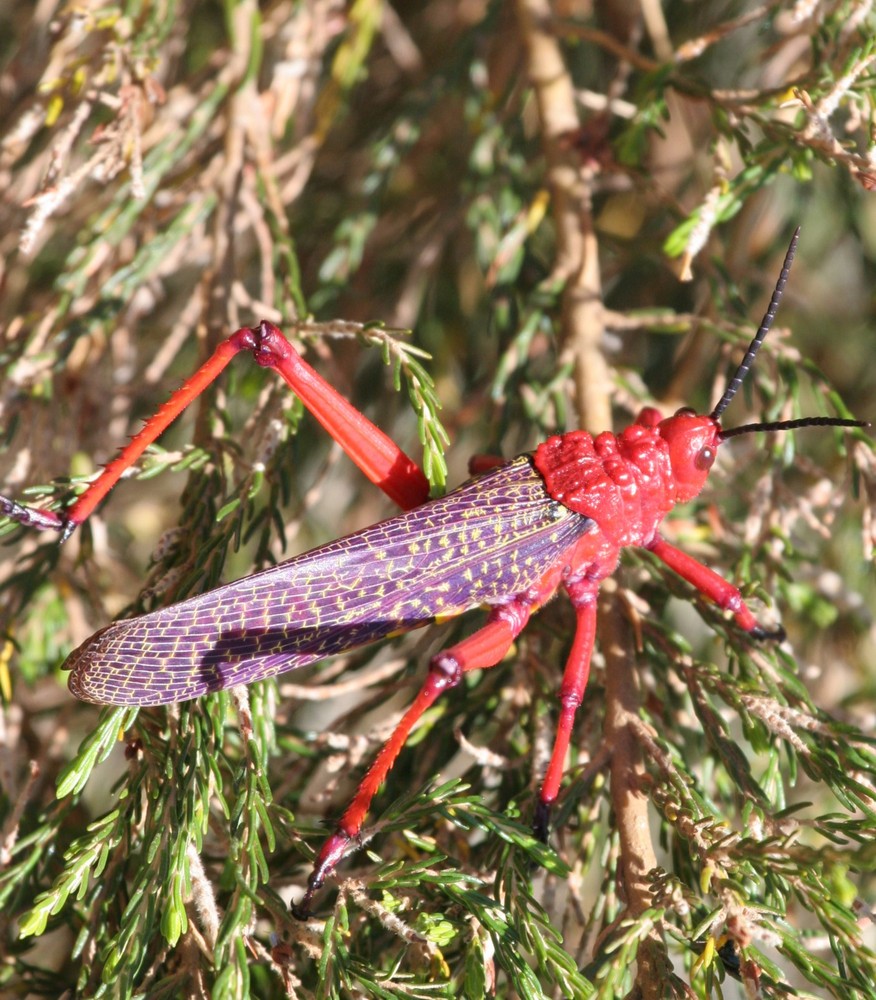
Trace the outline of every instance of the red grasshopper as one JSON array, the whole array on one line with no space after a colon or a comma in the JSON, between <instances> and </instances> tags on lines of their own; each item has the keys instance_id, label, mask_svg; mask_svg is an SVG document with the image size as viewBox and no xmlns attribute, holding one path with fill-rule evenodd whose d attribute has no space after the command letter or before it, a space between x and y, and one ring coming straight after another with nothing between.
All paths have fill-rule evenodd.
<instances>
[{"instance_id":1,"label":"red grasshopper","mask_svg":"<svg viewBox=\"0 0 876 1000\"><path fill-rule=\"evenodd\" d=\"M614 572L623 546L645 547L734 618L739 627L755 639L780 639L784 633L760 628L735 586L661 538L658 527L673 506L700 493L722 441L741 434L813 426L862 427L867 424L847 419L816 417L722 429L719 419L741 385L773 320L797 245L799 230L794 236L762 324L717 406L706 416L686 408L665 419L650 406L621 434L573 432L553 436L532 452L495 467L440 499L428 500L428 482L414 462L309 367L272 323L237 330L157 413L64 514L28 508L0 496L0 512L27 526L59 530L65 539L83 521L142 452L240 350L250 350L261 366L275 368L362 470L406 512L269 569L168 608L106 626L73 652L67 662L72 693L86 701L123 705L155 705L184 700L268 676L484 605L489 609L487 621L476 633L432 657L420 691L369 769L354 798L318 856L297 915L306 915L314 894L359 836L369 806L416 723L440 694L459 683L464 673L498 665L531 616L561 588L571 598L577 626L560 690L561 709L553 751L540 792L534 827L546 839L550 810L558 794L575 715L586 687L595 635L599 583Z\"/></svg>"}]
</instances>

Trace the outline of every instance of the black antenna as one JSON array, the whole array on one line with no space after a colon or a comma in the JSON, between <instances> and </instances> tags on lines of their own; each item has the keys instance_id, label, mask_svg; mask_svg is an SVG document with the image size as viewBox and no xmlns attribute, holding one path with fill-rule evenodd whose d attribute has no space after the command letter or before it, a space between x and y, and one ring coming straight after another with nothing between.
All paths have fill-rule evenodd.
<instances>
[{"instance_id":1,"label":"black antenna","mask_svg":"<svg viewBox=\"0 0 876 1000\"><path fill-rule=\"evenodd\" d=\"M799 225L795 230L784 259L783 266L762 322L745 355L729 383L726 390L711 414L712 419L717 420L732 400L751 367L758 351L772 325L779 304L786 285L799 240L800 230ZM869 426L867 422L848 419L816 416L790 420L752 423L720 431L719 437L722 441L735 436L757 432L771 432L815 426L828 426L854 428L865 428Z\"/></svg>"},{"instance_id":2,"label":"black antenna","mask_svg":"<svg viewBox=\"0 0 876 1000\"><path fill-rule=\"evenodd\" d=\"M720 431L719 437L722 441L734 436L756 432L771 432L805 427L818 426L850 427L865 428L870 426L868 422L839 418L816 416L815 417L801 418L784 421L754 423Z\"/></svg>"},{"instance_id":3,"label":"black antenna","mask_svg":"<svg viewBox=\"0 0 876 1000\"><path fill-rule=\"evenodd\" d=\"M726 390L711 414L712 419L717 420L730 403L751 367L758 351L771 327L786 285L799 240L800 230L799 225L795 230L785 256L782 268L772 296L757 333L751 342L743 359L729 383Z\"/></svg>"}]
</instances>

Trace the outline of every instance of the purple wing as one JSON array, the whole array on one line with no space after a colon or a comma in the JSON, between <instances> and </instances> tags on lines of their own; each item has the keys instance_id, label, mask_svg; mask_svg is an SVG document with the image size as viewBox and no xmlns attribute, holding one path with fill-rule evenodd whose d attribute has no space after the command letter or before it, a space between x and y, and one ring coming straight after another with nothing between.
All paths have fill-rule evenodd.
<instances>
[{"instance_id":1,"label":"purple wing","mask_svg":"<svg viewBox=\"0 0 876 1000\"><path fill-rule=\"evenodd\" d=\"M153 705L185 700L237 684L252 682L379 639L426 625L437 617L455 615L476 606L501 604L535 584L583 534L593 529L595 522L567 509L546 494L541 478L525 456L465 484L444 497L303 554L277 566L159 611L113 624L94 635L68 657L71 692L86 701L122 705Z\"/></svg>"}]
</instances>

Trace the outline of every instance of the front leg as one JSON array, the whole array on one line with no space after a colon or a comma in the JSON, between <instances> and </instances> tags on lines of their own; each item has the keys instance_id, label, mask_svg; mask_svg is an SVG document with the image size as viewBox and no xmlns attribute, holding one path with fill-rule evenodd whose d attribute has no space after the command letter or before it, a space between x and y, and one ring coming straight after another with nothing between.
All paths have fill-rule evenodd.
<instances>
[{"instance_id":1,"label":"front leg","mask_svg":"<svg viewBox=\"0 0 876 1000\"><path fill-rule=\"evenodd\" d=\"M739 590L715 572L686 553L665 541L661 536L657 535L652 543L646 547L670 568L724 610L729 610L733 615L737 625L754 638L781 641L785 638L785 630L780 626L774 630L768 630L761 627L745 603Z\"/></svg>"}]
</instances>

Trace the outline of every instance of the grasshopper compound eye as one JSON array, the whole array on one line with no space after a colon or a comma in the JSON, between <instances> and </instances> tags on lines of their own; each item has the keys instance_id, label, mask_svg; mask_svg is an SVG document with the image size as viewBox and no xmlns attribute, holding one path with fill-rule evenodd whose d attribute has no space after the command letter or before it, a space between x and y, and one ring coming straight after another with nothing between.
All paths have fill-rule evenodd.
<instances>
[{"instance_id":1,"label":"grasshopper compound eye","mask_svg":"<svg viewBox=\"0 0 876 1000\"><path fill-rule=\"evenodd\" d=\"M697 453L694 458L694 465L697 470L708 473L714 463L716 456L716 449L709 445L704 445Z\"/></svg>"}]
</instances>

